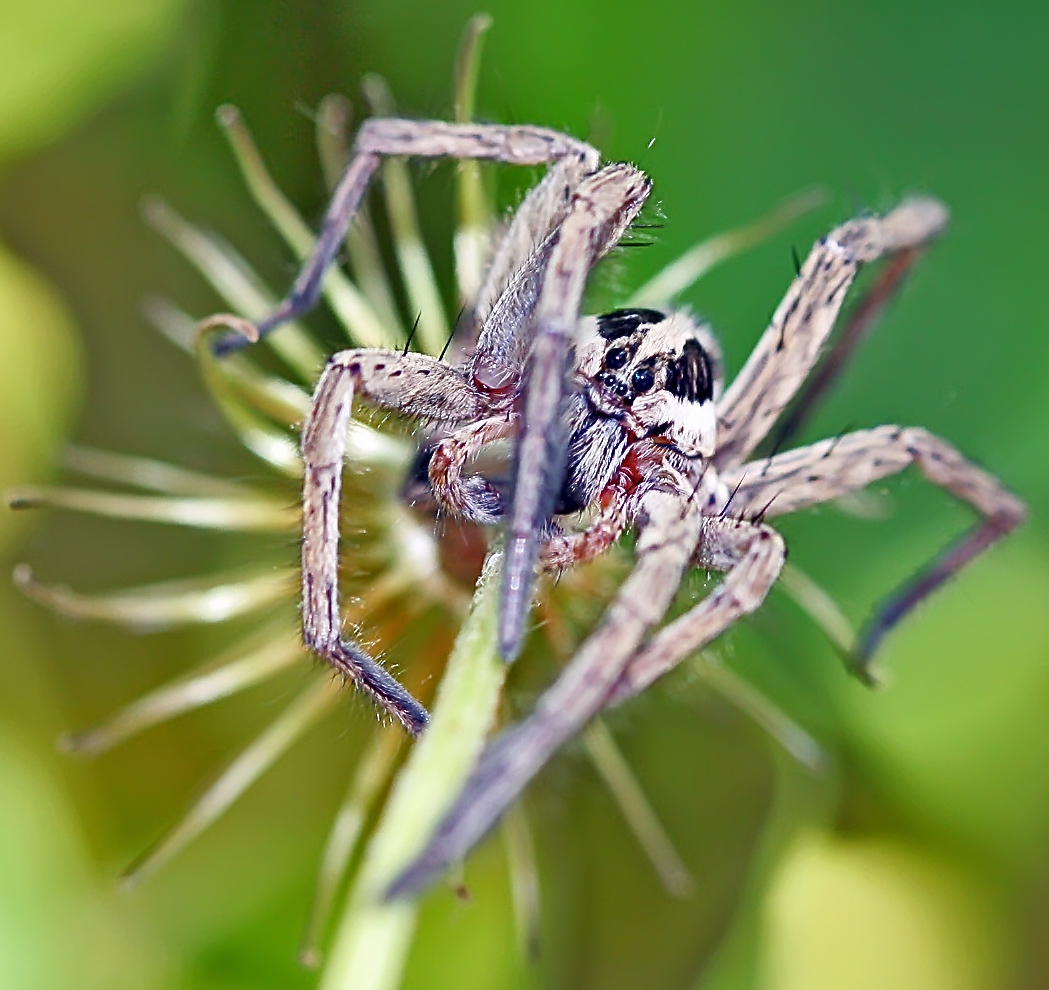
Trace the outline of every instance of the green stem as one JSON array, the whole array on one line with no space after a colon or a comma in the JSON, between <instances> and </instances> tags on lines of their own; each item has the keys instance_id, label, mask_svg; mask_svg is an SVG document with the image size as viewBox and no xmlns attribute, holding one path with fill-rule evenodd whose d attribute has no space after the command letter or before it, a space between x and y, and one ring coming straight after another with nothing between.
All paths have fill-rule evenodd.
<instances>
[{"instance_id":1,"label":"green stem","mask_svg":"<svg viewBox=\"0 0 1049 990\"><path fill-rule=\"evenodd\" d=\"M445 809L450 805L475 762L494 722L506 668L497 653L495 632L500 554L492 554L486 563L475 593L473 608L460 631L441 682L429 727L410 755L393 788L380 821L364 855L364 861L349 898L321 984L321 990L393 990L398 984L406 961L419 909L415 900L384 901L383 890L423 846Z\"/></svg>"}]
</instances>

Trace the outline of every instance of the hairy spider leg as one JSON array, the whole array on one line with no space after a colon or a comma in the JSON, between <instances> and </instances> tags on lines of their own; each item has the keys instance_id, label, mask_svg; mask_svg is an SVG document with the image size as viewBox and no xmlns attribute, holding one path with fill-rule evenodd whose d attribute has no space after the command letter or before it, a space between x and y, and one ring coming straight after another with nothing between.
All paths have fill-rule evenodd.
<instances>
[{"instance_id":1,"label":"hairy spider leg","mask_svg":"<svg viewBox=\"0 0 1049 990\"><path fill-rule=\"evenodd\" d=\"M834 499L916 464L928 480L970 505L983 517L983 521L888 598L870 618L851 661L854 670L862 679L870 679L870 659L884 635L922 600L978 554L1020 524L1026 516L1024 504L989 473L966 460L951 445L922 429L886 425L870 430L858 431L777 455L767 460L749 463L721 475L726 484L739 484L736 501L740 515L748 515L772 500L765 513L769 517L787 514Z\"/></svg>"},{"instance_id":2,"label":"hairy spider leg","mask_svg":"<svg viewBox=\"0 0 1049 990\"><path fill-rule=\"evenodd\" d=\"M340 498L347 429L355 392L373 403L440 423L456 423L481 417L486 412L476 392L461 373L426 355L376 350L354 350L337 353L329 361L317 385L302 437L303 463L302 620L305 645L365 689L412 733L420 733L429 719L426 710L397 681L356 642L343 638L338 585Z\"/></svg>"},{"instance_id":3,"label":"hairy spider leg","mask_svg":"<svg viewBox=\"0 0 1049 990\"><path fill-rule=\"evenodd\" d=\"M628 454L598 497L599 510L586 528L574 533L558 533L547 539L540 552L541 566L548 571L560 571L596 558L611 548L628 527L631 498L642 484L657 474L666 454L666 449L651 441L635 441L628 450ZM701 475L692 494L693 498L703 480Z\"/></svg>"},{"instance_id":4,"label":"hairy spider leg","mask_svg":"<svg viewBox=\"0 0 1049 990\"><path fill-rule=\"evenodd\" d=\"M569 211L575 190L584 177L597 171L600 161L597 150L591 149L553 161L541 181L531 188L516 210L509 226L497 245L473 306L472 320L477 334L471 367L478 382L497 387L509 377L519 376L528 354L534 313L552 248L561 225Z\"/></svg>"},{"instance_id":5,"label":"hairy spider leg","mask_svg":"<svg viewBox=\"0 0 1049 990\"><path fill-rule=\"evenodd\" d=\"M274 311L256 325L257 335L253 338L241 333L228 333L217 338L213 346L214 353L220 356L242 349L286 322L292 320L313 308L317 303L326 273L339 251L349 224L359 208L370 181L382 161L378 154L359 153L354 156L340 180L327 210L322 228L312 253L302 268L288 296L280 302Z\"/></svg>"},{"instance_id":6,"label":"hairy spider leg","mask_svg":"<svg viewBox=\"0 0 1049 990\"><path fill-rule=\"evenodd\" d=\"M883 217L860 218L841 225L814 246L754 350L718 404L719 438L714 463L721 470L740 464L754 451L809 375L831 333L847 291L862 264L924 244L943 229L949 216L941 203L929 198L910 198Z\"/></svg>"},{"instance_id":7,"label":"hairy spider leg","mask_svg":"<svg viewBox=\"0 0 1049 990\"><path fill-rule=\"evenodd\" d=\"M639 534L637 563L607 611L605 620L588 638L564 672L540 700L534 713L527 720L504 732L486 747L473 773L424 850L391 887L388 896L402 896L420 888L451 863L465 855L493 825L552 753L604 705L605 698L649 627L660 620L673 597L704 524L697 505L682 506L678 495L653 489L644 496L642 509L649 521Z\"/></svg>"},{"instance_id":8,"label":"hairy spider leg","mask_svg":"<svg viewBox=\"0 0 1049 990\"><path fill-rule=\"evenodd\" d=\"M533 715L495 739L426 848L393 884L388 896L400 896L420 888L447 864L463 856L485 833L559 745L608 704L631 696L761 603L782 568L785 552L781 537L762 523L723 516L715 489L726 493L735 481L734 498L742 497L742 511L781 514L805 504L768 490L767 478L790 454L748 466L760 480L746 491L747 469L733 467L754 449L813 367L860 263L922 244L944 227L947 212L935 200L909 200L887 216L848 222L816 245L754 352L721 404L725 454L720 447L713 460L729 467L721 479L712 465L706 473L708 491L682 489L675 494L656 486L639 495L631 517L639 527L638 563L601 623L554 685L543 695ZM924 587L941 579L940 573L973 555L995 535L1017 524L1024 507L987 474L969 465L951 448L922 431L895 430L909 464L916 461L929 477L986 514L985 534L975 536L918 584ZM699 534L671 532L694 512L711 514L701 519L702 541L694 560L712 569L730 569L726 580L708 597L637 650L648 628L658 622L672 598ZM826 441L818 455L830 459L847 437ZM877 473L882 464L877 458L860 458L861 471ZM915 594L910 590L901 597L908 602Z\"/></svg>"},{"instance_id":9,"label":"hairy spider leg","mask_svg":"<svg viewBox=\"0 0 1049 990\"><path fill-rule=\"evenodd\" d=\"M532 594L540 546L562 485L567 451L566 403L574 356L573 341L587 278L595 262L616 244L643 205L652 187L649 178L631 165L610 165L580 182L552 249L536 311L536 328L525 374L524 418L516 453L513 500L506 538L498 637L501 655L510 662L519 651Z\"/></svg>"},{"instance_id":10,"label":"hairy spider leg","mask_svg":"<svg viewBox=\"0 0 1049 990\"><path fill-rule=\"evenodd\" d=\"M464 518L483 524L497 522L503 511L501 493L491 482L479 475L463 477L462 472L467 462L489 445L516 436L518 416L502 414L463 427L451 436L437 443L431 454L428 467L428 477L432 494L438 504L451 510Z\"/></svg>"},{"instance_id":11,"label":"hairy spider leg","mask_svg":"<svg viewBox=\"0 0 1049 990\"><path fill-rule=\"evenodd\" d=\"M709 570L730 570L731 578L744 563L748 568L731 587L728 580L689 611L664 627L637 651L606 699L606 707L620 703L640 692L691 654L701 649L737 619L754 611L760 606L778 577L786 559L786 549L782 537L767 525L738 518L724 518L710 517L693 563Z\"/></svg>"},{"instance_id":12,"label":"hairy spider leg","mask_svg":"<svg viewBox=\"0 0 1049 990\"><path fill-rule=\"evenodd\" d=\"M782 539L768 527L702 516L689 502L683 514L679 497L651 491L642 497L650 520L639 535L638 562L609 609L605 620L584 644L554 685L543 694L529 718L501 734L485 749L476 768L424 850L390 886L387 898L411 895L464 855L485 835L554 752L605 707L627 671L633 668L631 657L648 629L664 617L698 540L702 558L731 568L722 583L675 625L686 637L691 651L705 645L743 615L759 607L778 575L785 557Z\"/></svg>"},{"instance_id":13,"label":"hairy spider leg","mask_svg":"<svg viewBox=\"0 0 1049 990\"><path fill-rule=\"evenodd\" d=\"M856 352L885 311L901 290L912 269L925 252L923 247L903 248L884 263L875 280L850 309L843 329L834 339L812 375L808 378L777 425L766 455L770 456L783 449L797 437L854 357Z\"/></svg>"},{"instance_id":14,"label":"hairy spider leg","mask_svg":"<svg viewBox=\"0 0 1049 990\"><path fill-rule=\"evenodd\" d=\"M480 300L483 327L471 368L476 387L492 394L519 388L522 354L508 355L506 350L521 349L521 331L530 328L534 308L537 331L528 345L524 389L525 416L517 456L501 614L500 647L507 661L518 654L534 582L540 535L551 517L564 466L563 407L571 370L572 338L587 277L594 262L616 244L641 207L651 188L646 176L629 166L613 166L589 175L599 159L592 147L549 129L372 118L358 132L354 156L336 190L313 254L304 266L290 295L258 328L261 334L315 305L325 273L383 155L490 159L518 165L561 163L535 191L498 251ZM218 342L222 350L239 346L244 338L232 335Z\"/></svg>"},{"instance_id":15,"label":"hairy spider leg","mask_svg":"<svg viewBox=\"0 0 1049 990\"><path fill-rule=\"evenodd\" d=\"M547 540L540 551L540 562L545 571L560 571L596 558L609 550L627 528L626 499L621 491L610 486L601 496L601 506L596 516L585 529L575 533L557 534Z\"/></svg>"},{"instance_id":16,"label":"hairy spider leg","mask_svg":"<svg viewBox=\"0 0 1049 990\"><path fill-rule=\"evenodd\" d=\"M596 153L589 145L547 128L404 120L395 118L370 118L363 123L357 133L354 154L336 188L325 216L317 242L288 295L258 326L260 336L312 309L317 303L325 275L337 255L348 227L358 209L371 179L384 156L438 157L484 159L519 165L545 165L569 156L597 166ZM216 353L225 353L245 346L247 342L241 335L231 334L216 341Z\"/></svg>"}]
</instances>

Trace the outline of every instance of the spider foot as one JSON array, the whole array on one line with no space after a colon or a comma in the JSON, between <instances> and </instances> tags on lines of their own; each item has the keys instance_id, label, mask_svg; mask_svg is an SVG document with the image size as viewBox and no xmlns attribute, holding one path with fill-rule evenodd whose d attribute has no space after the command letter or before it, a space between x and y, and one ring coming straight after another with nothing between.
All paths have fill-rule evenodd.
<instances>
[{"instance_id":1,"label":"spider foot","mask_svg":"<svg viewBox=\"0 0 1049 990\"><path fill-rule=\"evenodd\" d=\"M865 640L860 642L853 650L842 654L842 659L846 670L866 687L877 690L886 688L888 680L887 674L874 663L874 652L882 636L878 635L869 645Z\"/></svg>"},{"instance_id":2,"label":"spider foot","mask_svg":"<svg viewBox=\"0 0 1049 990\"><path fill-rule=\"evenodd\" d=\"M1010 496L1002 495L1002 508L941 553L934 561L915 575L882 604L868 622L853 652L846 662L850 671L869 686L881 686L884 682L872 668L872 659L886 634L931 593L945 583L966 564L1018 525L1024 519L1024 510L1021 504Z\"/></svg>"},{"instance_id":3,"label":"spider foot","mask_svg":"<svg viewBox=\"0 0 1049 990\"><path fill-rule=\"evenodd\" d=\"M429 723L429 712L384 667L353 642L338 640L321 649L310 644L312 649L329 662L340 672L369 693L413 735L419 736Z\"/></svg>"}]
</instances>

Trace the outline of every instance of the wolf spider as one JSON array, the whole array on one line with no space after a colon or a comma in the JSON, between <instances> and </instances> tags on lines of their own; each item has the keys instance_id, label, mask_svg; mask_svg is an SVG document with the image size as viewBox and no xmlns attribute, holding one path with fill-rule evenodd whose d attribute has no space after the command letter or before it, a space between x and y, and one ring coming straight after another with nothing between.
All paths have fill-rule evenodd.
<instances>
[{"instance_id":1,"label":"wolf spider","mask_svg":"<svg viewBox=\"0 0 1049 990\"><path fill-rule=\"evenodd\" d=\"M925 596L1024 518L1024 505L989 474L921 427L880 426L748 461L804 383L828 340L847 291L862 265L885 257L911 257L945 227L948 211L932 198L909 198L887 215L850 220L816 243L741 371L722 393L720 352L710 330L682 311L638 309L580 318L583 291L594 265L618 243L649 195L650 180L631 164L601 164L599 152L587 144L549 129L371 118L357 132L355 151L330 204L317 245L286 300L257 329L260 335L313 306L347 229L383 156L446 157L548 167L544 178L525 196L493 254L472 314L476 345L459 367L423 354L367 349L335 353L320 378L303 433L302 621L306 645L367 690L413 733L426 726L426 710L357 644L343 638L338 596L339 501L347 425L355 396L440 428L426 469L434 498L443 509L483 524L504 520L505 542L498 641L506 661L519 651L538 568L561 569L603 553L629 526L637 531L636 562L602 619L528 717L493 740L424 852L392 885L390 897L413 892L475 845L554 752L601 710L635 695L762 603L786 560L784 540L765 520L843 496L915 463L927 478L975 508L983 522L891 597L867 627L853 666L863 676L879 639ZM510 438L516 443L509 496L483 475L463 473L468 461L489 445ZM691 566L725 573L720 585L684 614L656 631ZM587 508L593 516L584 529L564 531L556 521ZM231 333L219 341L218 350L231 350L245 341Z\"/></svg>"}]
</instances>

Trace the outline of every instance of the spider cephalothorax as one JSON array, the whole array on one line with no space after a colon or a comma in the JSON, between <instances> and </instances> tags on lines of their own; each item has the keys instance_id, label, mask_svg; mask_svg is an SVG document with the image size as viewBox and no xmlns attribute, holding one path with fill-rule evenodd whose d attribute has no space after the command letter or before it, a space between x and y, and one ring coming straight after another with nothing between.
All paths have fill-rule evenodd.
<instances>
[{"instance_id":1,"label":"spider cephalothorax","mask_svg":"<svg viewBox=\"0 0 1049 990\"><path fill-rule=\"evenodd\" d=\"M530 716L492 741L426 849L390 889L393 896L415 890L477 843L555 750L600 711L637 693L761 604L784 565L785 542L766 520L847 494L912 465L982 515L981 524L892 597L875 616L852 661L855 672L866 678L870 655L883 634L927 594L1024 518L1024 506L994 478L922 428L887 426L853 432L797 449L749 461L813 370L860 266L894 256L911 259L946 226L947 212L935 199L912 197L886 215L848 220L815 244L740 373L722 394L720 350L708 328L674 309L620 309L595 318L580 317L584 288L595 263L616 246L650 194L650 180L632 165L602 165L596 149L548 129L374 118L363 123L314 252L287 300L257 329L263 333L312 306L372 175L385 155L488 159L511 164L549 166L546 176L524 199L492 254L485 280L473 301L472 354L458 367L422 354L368 348L334 354L320 379L302 435L303 486L302 614L306 644L362 686L413 732L425 728L427 713L374 659L342 633L338 591L339 503L347 424L356 398L415 417L434 430L423 479L438 507L479 522L503 521L505 536L499 646L507 661L517 656L538 568L561 569L601 554L628 528L636 529L636 564L602 619ZM677 619L660 626L690 565L726 573L720 585ZM488 445L509 440L514 444L512 481L507 492L470 466Z\"/></svg>"},{"instance_id":2,"label":"spider cephalothorax","mask_svg":"<svg viewBox=\"0 0 1049 990\"><path fill-rule=\"evenodd\" d=\"M682 312L666 313L650 309L625 309L581 320L577 332L577 353L574 383L578 391L570 398L567 418L569 434L565 474L554 512L571 513L585 508L598 499L626 458L632 443L653 439L674 462L712 455L717 435L714 399L720 359L711 333Z\"/></svg>"}]
</instances>

